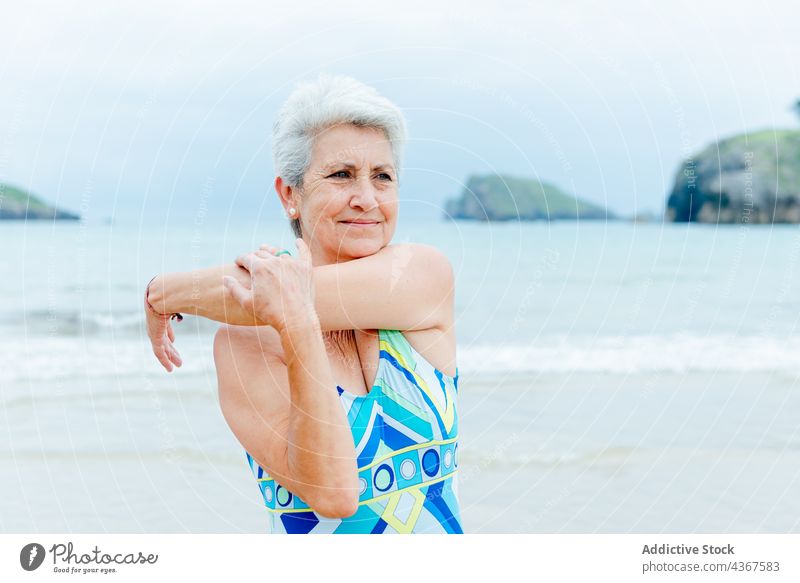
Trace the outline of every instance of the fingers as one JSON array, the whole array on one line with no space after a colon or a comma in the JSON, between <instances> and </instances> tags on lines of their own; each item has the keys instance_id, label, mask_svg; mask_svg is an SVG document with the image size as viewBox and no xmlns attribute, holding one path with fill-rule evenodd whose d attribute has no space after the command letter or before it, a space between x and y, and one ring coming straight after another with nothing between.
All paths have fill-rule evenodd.
<instances>
[{"instance_id":1,"label":"fingers","mask_svg":"<svg viewBox=\"0 0 800 583\"><path fill-rule=\"evenodd\" d=\"M298 255L304 259L307 257L309 251L307 246L302 238L296 238L295 243L298 251Z\"/></svg>"},{"instance_id":2,"label":"fingers","mask_svg":"<svg viewBox=\"0 0 800 583\"><path fill-rule=\"evenodd\" d=\"M252 272L251 268L254 255L252 253L249 253L238 256L234 262L239 266Z\"/></svg>"},{"instance_id":3,"label":"fingers","mask_svg":"<svg viewBox=\"0 0 800 583\"><path fill-rule=\"evenodd\" d=\"M175 340L175 335L173 330L170 324L168 322L167 327L167 337L169 341L165 342L167 349L170 361L179 367L182 365L182 360L178 352L175 348L173 344Z\"/></svg>"},{"instance_id":4,"label":"fingers","mask_svg":"<svg viewBox=\"0 0 800 583\"><path fill-rule=\"evenodd\" d=\"M279 260L287 258L291 259L291 254L286 253L276 256L280 249L272 245L262 244L255 252L239 255L235 260L235 264L249 271L253 275L257 267L257 261L261 259L270 260L274 258ZM306 253L307 260L311 257L307 247L303 242Z\"/></svg>"},{"instance_id":5,"label":"fingers","mask_svg":"<svg viewBox=\"0 0 800 583\"><path fill-rule=\"evenodd\" d=\"M153 353L161 365L170 373L173 369L173 365L178 367L182 365L182 360L176 349L171 344L175 339L175 335L167 316L163 316L155 326L148 325L148 335L151 340L152 349Z\"/></svg>"},{"instance_id":6,"label":"fingers","mask_svg":"<svg viewBox=\"0 0 800 583\"><path fill-rule=\"evenodd\" d=\"M153 351L156 357L162 366L169 372L171 372L173 367L167 354L167 350L165 346L154 346Z\"/></svg>"},{"instance_id":7,"label":"fingers","mask_svg":"<svg viewBox=\"0 0 800 583\"><path fill-rule=\"evenodd\" d=\"M168 372L172 372L174 365L178 367L182 366L182 360L176 349L171 344L165 343L157 343L153 345L153 352L159 362Z\"/></svg>"},{"instance_id":8,"label":"fingers","mask_svg":"<svg viewBox=\"0 0 800 583\"><path fill-rule=\"evenodd\" d=\"M224 288L243 308L247 310L251 309L251 301L252 292L248 296L248 291L236 280L230 276L223 276L223 282Z\"/></svg>"},{"instance_id":9,"label":"fingers","mask_svg":"<svg viewBox=\"0 0 800 583\"><path fill-rule=\"evenodd\" d=\"M305 263L311 264L311 256L310 251L304 240L301 238L296 238L295 243L297 247L298 253L298 257Z\"/></svg>"},{"instance_id":10,"label":"fingers","mask_svg":"<svg viewBox=\"0 0 800 583\"><path fill-rule=\"evenodd\" d=\"M173 346L169 346L168 351L169 349L169 354L170 360L175 366L180 367L182 364L182 360L178 352Z\"/></svg>"},{"instance_id":11,"label":"fingers","mask_svg":"<svg viewBox=\"0 0 800 583\"><path fill-rule=\"evenodd\" d=\"M282 250L275 246L267 244L262 244L256 252L259 257L264 257L275 256L280 259L287 258L291 258L291 254L287 253L283 253L280 255L276 255Z\"/></svg>"},{"instance_id":12,"label":"fingers","mask_svg":"<svg viewBox=\"0 0 800 583\"><path fill-rule=\"evenodd\" d=\"M262 245L259 249L254 252L241 255L236 258L235 262L238 266L242 267L252 273L254 269L254 264L257 259L269 259L274 257L278 250L272 246ZM283 256L277 258L279 259Z\"/></svg>"}]
</instances>

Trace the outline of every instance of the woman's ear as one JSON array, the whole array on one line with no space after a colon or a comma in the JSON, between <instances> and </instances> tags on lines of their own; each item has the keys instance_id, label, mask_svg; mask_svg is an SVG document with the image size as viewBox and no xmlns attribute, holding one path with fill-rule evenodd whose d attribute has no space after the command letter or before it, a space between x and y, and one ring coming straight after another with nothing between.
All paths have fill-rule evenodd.
<instances>
[{"instance_id":1,"label":"woman's ear","mask_svg":"<svg viewBox=\"0 0 800 583\"><path fill-rule=\"evenodd\" d=\"M276 176L274 184L274 187L283 205L288 209L290 205L297 209L297 205L293 203L293 198L295 198L295 189L289 185L280 176Z\"/></svg>"}]
</instances>

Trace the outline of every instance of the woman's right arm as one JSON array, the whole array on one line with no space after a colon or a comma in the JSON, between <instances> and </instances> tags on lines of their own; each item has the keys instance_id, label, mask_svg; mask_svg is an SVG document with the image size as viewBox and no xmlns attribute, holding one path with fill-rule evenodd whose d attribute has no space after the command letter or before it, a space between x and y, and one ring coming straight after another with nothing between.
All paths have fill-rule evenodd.
<instances>
[{"instance_id":1,"label":"woman's right arm","mask_svg":"<svg viewBox=\"0 0 800 583\"><path fill-rule=\"evenodd\" d=\"M253 337L253 327L246 327L240 334L246 341L219 346L215 338L215 357L218 369L221 402L232 429L245 447L279 483L298 495L313 508L325 516L337 517L350 516L356 512L359 498L358 471L353 437L334 382L319 320L314 309L313 269L310 250L298 239L298 258L279 257L267 252L247 260L246 265L251 277L247 287L234 280L226 281L226 297L253 312L270 325L254 328L259 336ZM262 338L272 335L272 342L261 342ZM282 420L284 426L276 425L275 420ZM278 342L283 350L275 350Z\"/></svg>"},{"instance_id":2,"label":"woman's right arm","mask_svg":"<svg viewBox=\"0 0 800 583\"><path fill-rule=\"evenodd\" d=\"M353 515L358 509L359 487L355 448L350 428L339 401L317 317L311 313L308 318L295 320L283 329L222 326L216 334L214 346L220 401L224 417L246 451L281 485L298 496L322 516L339 518ZM285 361L279 356L278 343L282 346Z\"/></svg>"}]
</instances>

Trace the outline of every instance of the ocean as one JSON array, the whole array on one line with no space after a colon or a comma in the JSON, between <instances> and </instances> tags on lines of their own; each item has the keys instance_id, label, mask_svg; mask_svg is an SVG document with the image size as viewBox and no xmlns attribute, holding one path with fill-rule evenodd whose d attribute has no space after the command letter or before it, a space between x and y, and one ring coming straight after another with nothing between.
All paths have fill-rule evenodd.
<instances>
[{"instance_id":1,"label":"ocean","mask_svg":"<svg viewBox=\"0 0 800 583\"><path fill-rule=\"evenodd\" d=\"M460 432L459 495L466 532L517 533L663 533L800 532L800 272L800 228L796 226L671 224L615 222L493 223L404 220L401 216L394 241L434 244L450 257L456 276ZM284 222L243 221L144 224L134 219L112 223L0 222L0 469L0 532L258 533L267 531L267 514L243 451L220 414L211 344L217 323L190 316L174 326L184 366L169 375L153 357L143 326L142 295L146 282L158 272L183 271L228 262L266 242L294 250L292 233Z\"/></svg>"}]
</instances>

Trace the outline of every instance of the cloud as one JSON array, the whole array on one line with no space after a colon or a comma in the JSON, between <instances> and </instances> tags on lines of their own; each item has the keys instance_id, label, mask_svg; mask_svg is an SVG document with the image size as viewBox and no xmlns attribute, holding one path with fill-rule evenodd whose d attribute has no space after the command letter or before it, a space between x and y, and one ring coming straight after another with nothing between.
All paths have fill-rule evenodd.
<instances>
[{"instance_id":1,"label":"cloud","mask_svg":"<svg viewBox=\"0 0 800 583\"><path fill-rule=\"evenodd\" d=\"M429 141L414 143L408 160L423 152L426 173L435 169L455 184L481 165L532 173L508 153L530 158L540 176L620 209L631 208L633 196L643 196L657 209L687 136L695 147L721 135L757 126L793 123L788 104L797 96L800 43L792 28L800 19L800 5L789 2L767 4L624 2L433 2L416 0L395 4L348 0L343 2L299 1L269 6L259 2L104 2L92 0L78 5L59 2L4 3L0 18L9 24L0 63L0 137L0 180L40 186L45 195L63 190L68 198L91 180L98 190L117 189L129 176L159 176L190 197L196 184L182 186L177 171L193 174L212 166L228 177L242 174L238 159L250 159L264 144L272 116L295 82L323 70L350 74L374 85L408 109L413 137ZM453 149L428 147L436 141L460 143L475 156L458 160ZM405 184L423 193L422 176ZM269 182L261 175L252 177L253 184ZM136 189L121 187L123 199ZM259 160L258 172L269 171Z\"/></svg>"}]
</instances>

